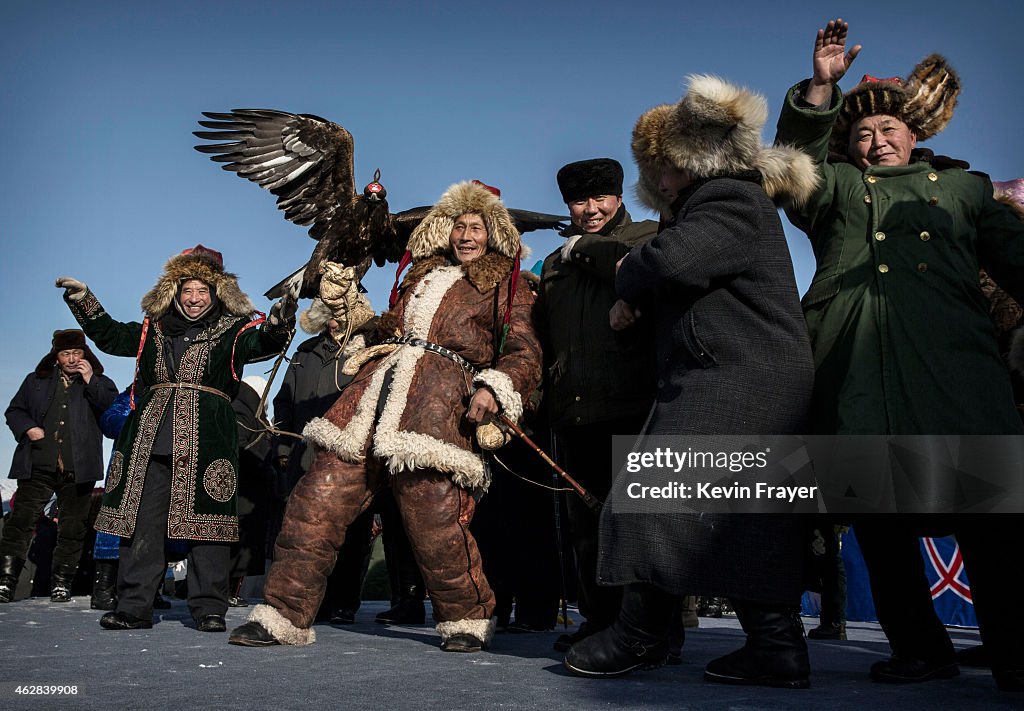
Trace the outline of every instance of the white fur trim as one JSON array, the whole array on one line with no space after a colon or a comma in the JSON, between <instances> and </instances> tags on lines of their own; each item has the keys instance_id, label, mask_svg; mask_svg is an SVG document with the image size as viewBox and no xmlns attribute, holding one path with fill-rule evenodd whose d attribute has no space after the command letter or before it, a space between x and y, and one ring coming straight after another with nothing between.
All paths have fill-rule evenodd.
<instances>
[{"instance_id":1,"label":"white fur trim","mask_svg":"<svg viewBox=\"0 0 1024 711\"><path fill-rule=\"evenodd\" d=\"M432 270L416 284L412 297L407 304L404 316L405 335L426 339L441 302L446 293L466 275L460 266L447 266Z\"/></svg>"},{"instance_id":2,"label":"white fur trim","mask_svg":"<svg viewBox=\"0 0 1024 711\"><path fill-rule=\"evenodd\" d=\"M419 360L427 354L423 349L412 347L404 347L389 357L394 360L394 371L390 394L380 418L374 436L374 454L387 460L391 474L419 468L431 468L451 474L453 482L462 487L473 489L487 488L490 481L489 472L479 456L451 443L420 433L400 430L401 420L408 404L408 397ZM461 267L451 266L433 270L417 283L404 315L404 334L427 339L444 295L465 276Z\"/></svg>"},{"instance_id":3,"label":"white fur trim","mask_svg":"<svg viewBox=\"0 0 1024 711\"><path fill-rule=\"evenodd\" d=\"M316 639L315 631L311 628L299 628L294 625L271 606L266 604L258 604L253 610L247 621L260 623L280 644L301 646L312 644Z\"/></svg>"},{"instance_id":4,"label":"white fur trim","mask_svg":"<svg viewBox=\"0 0 1024 711\"><path fill-rule=\"evenodd\" d=\"M506 417L515 422L519 421L523 413L523 406L520 394L516 391L510 378L507 374L495 369L485 369L475 376L473 383L478 386L483 385L489 387L494 393L499 404L502 408Z\"/></svg>"},{"instance_id":5,"label":"white fur trim","mask_svg":"<svg viewBox=\"0 0 1024 711\"><path fill-rule=\"evenodd\" d=\"M490 473L481 457L456 445L425 434L400 430L400 424L408 403L408 397L419 360L427 354L419 347L403 346L381 360L359 402L354 415L343 429L323 418L314 418L303 430L304 437L315 444L337 454L342 460L360 464L365 458L363 448L373 427L377 406L386 373L393 368L390 392L374 432L372 446L374 455L386 460L391 473L422 468L431 468L448 473L456 485L469 489L486 489L490 482ZM427 339L444 295L464 277L463 269L453 266L433 270L417 283L404 315L404 334Z\"/></svg>"},{"instance_id":6,"label":"white fur trim","mask_svg":"<svg viewBox=\"0 0 1024 711\"><path fill-rule=\"evenodd\" d=\"M335 453L345 461L352 463L362 463L365 458L363 450L370 434L376 412L376 404L383 386L384 379L391 362L399 352L397 352L383 360L374 373L356 408L356 412L342 430L328 420L321 418L315 418L308 423L303 431L303 436L314 443Z\"/></svg>"},{"instance_id":7,"label":"white fur trim","mask_svg":"<svg viewBox=\"0 0 1024 711\"><path fill-rule=\"evenodd\" d=\"M443 642L457 634L468 634L481 641L484 646L488 645L493 637L496 625L495 617L486 620L480 619L466 619L455 621L439 622L435 628L440 635Z\"/></svg>"}]
</instances>

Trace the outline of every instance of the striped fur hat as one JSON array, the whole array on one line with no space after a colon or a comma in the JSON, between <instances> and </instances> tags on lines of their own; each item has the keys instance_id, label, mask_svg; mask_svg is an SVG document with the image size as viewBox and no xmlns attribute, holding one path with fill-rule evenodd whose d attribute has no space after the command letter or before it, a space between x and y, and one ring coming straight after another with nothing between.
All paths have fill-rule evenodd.
<instances>
[{"instance_id":1,"label":"striped fur hat","mask_svg":"<svg viewBox=\"0 0 1024 711\"><path fill-rule=\"evenodd\" d=\"M932 54L922 60L904 81L897 77L881 79L866 74L859 84L844 95L844 103L832 133L831 146L833 151L845 155L848 150L851 126L864 116L889 115L900 119L913 131L919 141L925 141L945 129L952 117L960 90L959 76L940 54Z\"/></svg>"}]
</instances>

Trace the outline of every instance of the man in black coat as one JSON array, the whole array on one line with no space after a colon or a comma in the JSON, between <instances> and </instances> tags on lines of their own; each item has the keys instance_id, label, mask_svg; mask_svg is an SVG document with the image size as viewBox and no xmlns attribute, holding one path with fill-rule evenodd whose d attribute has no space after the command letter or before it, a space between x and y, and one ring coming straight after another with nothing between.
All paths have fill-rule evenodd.
<instances>
[{"instance_id":1,"label":"man in black coat","mask_svg":"<svg viewBox=\"0 0 1024 711\"><path fill-rule=\"evenodd\" d=\"M617 300L614 265L632 248L651 239L658 230L654 221L633 222L622 201L623 168L618 162L607 157L573 162L558 170L557 183L573 224L563 233L568 242L545 259L534 317L545 354L544 396L560 464L602 501L611 487L610 462L613 435L638 435L653 402L656 379L652 328L647 322L618 333L609 326L608 311ZM570 534L578 569L579 608L586 621L575 634L559 636L554 649L564 651L572 644L609 626L616 619L621 601L620 589L597 586L598 514L572 496L567 500Z\"/></svg>"},{"instance_id":2,"label":"man in black coat","mask_svg":"<svg viewBox=\"0 0 1024 711\"><path fill-rule=\"evenodd\" d=\"M619 298L609 315L612 329L630 329L640 315L655 324L657 394L637 451L652 452L655 438L664 437L682 452L723 435L794 435L803 431L813 385L813 362L787 244L775 201L806 201L817 181L810 159L795 149L760 146L760 130L768 113L765 98L711 76L691 76L687 94L677 104L657 106L640 116L631 143L639 171L638 197L663 215L663 230L652 240L633 249L619 263L615 283ZM744 647L706 665L706 680L805 689L809 684L809 664L798 610L802 583L799 519L788 513L737 513L694 509L670 500L666 509L642 502L631 505L633 475L625 468L616 478L601 515L597 580L624 589L618 619L607 630L574 644L563 662L571 672L588 677L615 676L665 661L670 651L667 629L675 596L691 594L728 596L748 637ZM698 470L684 467L679 480Z\"/></svg>"},{"instance_id":3,"label":"man in black coat","mask_svg":"<svg viewBox=\"0 0 1024 711\"><path fill-rule=\"evenodd\" d=\"M54 332L51 349L24 381L5 412L6 421L18 442L9 477L18 480L15 505L0 540L0 603L10 602L13 598L18 576L24 563L34 527L46 503L56 492L59 511L58 538L53 557L51 601L67 603L84 544L93 484L104 477L100 417L116 398L118 391L112 380L103 375L103 367L87 345L82 330L72 329Z\"/></svg>"}]
</instances>

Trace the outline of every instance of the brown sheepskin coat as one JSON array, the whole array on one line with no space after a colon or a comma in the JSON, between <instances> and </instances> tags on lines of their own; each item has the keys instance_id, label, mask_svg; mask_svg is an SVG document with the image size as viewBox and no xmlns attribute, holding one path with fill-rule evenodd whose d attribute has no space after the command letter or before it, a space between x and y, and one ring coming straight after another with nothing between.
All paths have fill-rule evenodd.
<instances>
[{"instance_id":1,"label":"brown sheepskin coat","mask_svg":"<svg viewBox=\"0 0 1024 711\"><path fill-rule=\"evenodd\" d=\"M365 364L325 417L312 420L303 433L310 441L352 463L364 461L368 452L387 461L392 474L427 467L451 474L453 482L468 489L486 490L491 477L474 439L475 428L465 420L469 395L483 384L492 388L502 412L515 422L522 416L523 405L541 377L541 349L530 320L534 297L524 280L520 280L512 307L510 326L502 351L495 361L495 299L497 290L498 320L507 311L512 259L493 252L465 265L455 265L445 256L433 256L416 262L404 281L397 304L381 320L396 335L419 338L451 349L480 371L475 377L450 359L408 344L387 355ZM385 389L385 379L391 373L390 391Z\"/></svg>"}]
</instances>

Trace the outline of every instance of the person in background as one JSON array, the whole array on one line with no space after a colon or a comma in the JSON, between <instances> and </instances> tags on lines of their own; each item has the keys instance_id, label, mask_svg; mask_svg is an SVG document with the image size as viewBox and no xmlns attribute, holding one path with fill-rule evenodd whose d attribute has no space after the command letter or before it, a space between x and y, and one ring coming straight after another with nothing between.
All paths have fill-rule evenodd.
<instances>
[{"instance_id":1,"label":"person in background","mask_svg":"<svg viewBox=\"0 0 1024 711\"><path fill-rule=\"evenodd\" d=\"M622 201L623 173L621 163L609 158L594 158L563 165L556 177L561 196L570 211L571 226L563 233L567 242L544 260L534 316L545 356L544 404L554 436L554 447L560 464L600 501L605 498L613 481L609 468L613 435L638 435L653 401L656 384L652 323L646 319L627 329L615 332L608 324L608 313L618 298L615 289L615 264L632 248L653 238L659 225L652 221L633 222ZM621 604L621 589L598 586L596 573L598 514L572 495L567 500L569 533L575 555L578 580L579 611L585 620L574 634L563 634L555 641L555 650L565 651L574 643L613 624Z\"/></svg>"},{"instance_id":2,"label":"person in background","mask_svg":"<svg viewBox=\"0 0 1024 711\"><path fill-rule=\"evenodd\" d=\"M24 380L5 412L6 421L18 442L10 470L10 478L18 480L15 506L0 538L0 603L11 603L24 564L35 524L52 495L56 494L60 513L51 577L51 602L68 602L86 537L92 490L95 482L103 479L102 435L98 420L117 395L117 386L103 372L103 367L86 343L84 333L79 329L54 331L50 350Z\"/></svg>"}]
</instances>

